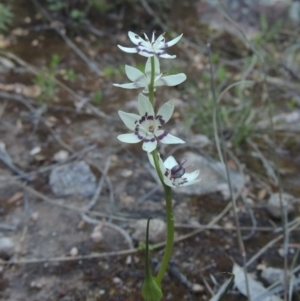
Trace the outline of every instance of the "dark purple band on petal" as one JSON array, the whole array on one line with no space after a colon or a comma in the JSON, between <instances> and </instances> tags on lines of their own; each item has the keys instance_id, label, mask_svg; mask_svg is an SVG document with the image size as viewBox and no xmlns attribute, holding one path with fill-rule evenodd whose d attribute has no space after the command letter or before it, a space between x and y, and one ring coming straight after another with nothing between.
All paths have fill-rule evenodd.
<instances>
[{"instance_id":1,"label":"dark purple band on petal","mask_svg":"<svg viewBox=\"0 0 300 301\"><path fill-rule=\"evenodd\" d=\"M145 115L144 117L143 115L139 121L140 124L142 124L146 119Z\"/></svg>"},{"instance_id":2,"label":"dark purple band on petal","mask_svg":"<svg viewBox=\"0 0 300 301\"><path fill-rule=\"evenodd\" d=\"M156 137L160 140L161 140L167 136L169 134L167 133L169 132L165 131L160 135Z\"/></svg>"},{"instance_id":3,"label":"dark purple band on petal","mask_svg":"<svg viewBox=\"0 0 300 301\"><path fill-rule=\"evenodd\" d=\"M155 140L155 137L154 137L150 139L145 138L144 141L145 142L155 142L156 138Z\"/></svg>"},{"instance_id":4,"label":"dark purple band on petal","mask_svg":"<svg viewBox=\"0 0 300 301\"><path fill-rule=\"evenodd\" d=\"M159 57L160 56L167 53L165 52L167 51L162 50L156 53Z\"/></svg>"},{"instance_id":5,"label":"dark purple band on petal","mask_svg":"<svg viewBox=\"0 0 300 301\"><path fill-rule=\"evenodd\" d=\"M140 135L138 131L135 131L134 134L139 138L137 139L143 140L144 138L144 137Z\"/></svg>"},{"instance_id":6,"label":"dark purple band on petal","mask_svg":"<svg viewBox=\"0 0 300 301\"><path fill-rule=\"evenodd\" d=\"M136 49L138 53L143 52L150 54L154 55L153 54L155 53L153 51L143 48L141 49L140 47L136 47Z\"/></svg>"},{"instance_id":7,"label":"dark purple band on petal","mask_svg":"<svg viewBox=\"0 0 300 301\"><path fill-rule=\"evenodd\" d=\"M154 120L154 116L150 115L148 117L147 115L147 120Z\"/></svg>"},{"instance_id":8,"label":"dark purple band on petal","mask_svg":"<svg viewBox=\"0 0 300 301\"><path fill-rule=\"evenodd\" d=\"M157 115L159 116L156 116L156 118L160 123L162 125L166 124L165 123L165 121L161 115Z\"/></svg>"}]
</instances>

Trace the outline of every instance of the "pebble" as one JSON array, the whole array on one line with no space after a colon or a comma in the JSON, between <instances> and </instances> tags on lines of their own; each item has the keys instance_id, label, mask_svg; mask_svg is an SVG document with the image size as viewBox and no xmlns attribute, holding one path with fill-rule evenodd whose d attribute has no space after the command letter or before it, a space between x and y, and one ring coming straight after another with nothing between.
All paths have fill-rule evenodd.
<instances>
[{"instance_id":1,"label":"pebble","mask_svg":"<svg viewBox=\"0 0 300 301\"><path fill-rule=\"evenodd\" d=\"M121 175L123 178L127 178L131 176L133 173L133 171L128 169L125 169L121 171Z\"/></svg>"},{"instance_id":2,"label":"pebble","mask_svg":"<svg viewBox=\"0 0 300 301\"><path fill-rule=\"evenodd\" d=\"M56 196L63 196L79 194L83 195L85 197L89 197L93 195L96 189L96 177L92 172L89 166L83 161L77 161L79 162L74 162L54 167L51 172L50 177L50 185L53 192Z\"/></svg>"},{"instance_id":3,"label":"pebble","mask_svg":"<svg viewBox=\"0 0 300 301\"><path fill-rule=\"evenodd\" d=\"M39 153L41 152L41 147L39 146L34 147L30 152L30 155L33 156L34 156Z\"/></svg>"},{"instance_id":4,"label":"pebble","mask_svg":"<svg viewBox=\"0 0 300 301\"><path fill-rule=\"evenodd\" d=\"M39 216L39 212L34 212L30 215L32 216L30 217L33 222L36 222L37 221Z\"/></svg>"},{"instance_id":5,"label":"pebble","mask_svg":"<svg viewBox=\"0 0 300 301\"><path fill-rule=\"evenodd\" d=\"M165 222L159 219L151 219L150 223L149 236L149 241L152 243L157 243L165 240L166 238L166 226ZM140 242L145 242L146 235L147 219L141 219L137 221L132 225L132 228L134 228L134 232L131 236L136 240Z\"/></svg>"},{"instance_id":6,"label":"pebble","mask_svg":"<svg viewBox=\"0 0 300 301\"><path fill-rule=\"evenodd\" d=\"M194 284L193 284L192 288L192 292L196 293L203 292L204 291L204 287L201 285L196 283Z\"/></svg>"},{"instance_id":7,"label":"pebble","mask_svg":"<svg viewBox=\"0 0 300 301\"><path fill-rule=\"evenodd\" d=\"M271 195L267 203L266 208L272 217L280 219L282 216L281 208L280 203L280 194L278 193L276 193ZM288 214L289 214L294 211L294 204L295 198L291 195L286 193L282 193L282 202L286 209Z\"/></svg>"},{"instance_id":8,"label":"pebble","mask_svg":"<svg viewBox=\"0 0 300 301\"><path fill-rule=\"evenodd\" d=\"M75 247L73 247L70 251L70 256L73 257L77 256L78 254L78 249Z\"/></svg>"},{"instance_id":9,"label":"pebble","mask_svg":"<svg viewBox=\"0 0 300 301\"><path fill-rule=\"evenodd\" d=\"M99 243L102 242L104 237L103 236L103 231L102 233L103 228L103 224L100 224L98 225L94 228L92 233L90 237L91 237L91 238L95 243Z\"/></svg>"},{"instance_id":10,"label":"pebble","mask_svg":"<svg viewBox=\"0 0 300 301\"><path fill-rule=\"evenodd\" d=\"M69 153L65 150L61 150L57 152L56 152L53 157L53 160L56 162L61 162L67 160L69 156Z\"/></svg>"},{"instance_id":11,"label":"pebble","mask_svg":"<svg viewBox=\"0 0 300 301\"><path fill-rule=\"evenodd\" d=\"M12 239L7 237L0 237L0 258L6 260L10 259L14 254L15 250L15 246Z\"/></svg>"}]
</instances>

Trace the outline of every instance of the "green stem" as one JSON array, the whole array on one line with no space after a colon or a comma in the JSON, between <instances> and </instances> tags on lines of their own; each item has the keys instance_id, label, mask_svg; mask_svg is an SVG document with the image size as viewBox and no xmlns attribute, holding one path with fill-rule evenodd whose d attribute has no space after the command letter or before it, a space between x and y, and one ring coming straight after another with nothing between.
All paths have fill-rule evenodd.
<instances>
[{"instance_id":1,"label":"green stem","mask_svg":"<svg viewBox=\"0 0 300 301\"><path fill-rule=\"evenodd\" d=\"M165 251L161 265L158 273L156 279L158 285L160 286L164 275L167 269L169 261L171 257L174 239L174 223L172 203L172 194L171 187L167 186L164 182L164 177L160 168L159 160L159 156L156 148L152 153L153 158L154 162L155 168L157 172L164 189L166 205L167 221L167 239ZM153 107L155 103L154 92L155 67L154 57L151 57L151 79L148 87L149 89L149 100Z\"/></svg>"},{"instance_id":2,"label":"green stem","mask_svg":"<svg viewBox=\"0 0 300 301\"><path fill-rule=\"evenodd\" d=\"M164 188L165 198L166 203L167 223L167 238L166 247L163 259L161 264L160 269L156 278L158 285L160 285L166 270L168 266L169 261L171 257L174 239L174 223L172 203L172 194L171 187L167 186L164 182L163 174L162 173L160 169L159 163L159 159L157 150L155 149L152 153L153 158L155 167L158 174L161 182Z\"/></svg>"},{"instance_id":3,"label":"green stem","mask_svg":"<svg viewBox=\"0 0 300 301\"><path fill-rule=\"evenodd\" d=\"M156 279L158 284L161 285L161 282L165 273L167 269L170 258L171 258L174 239L174 220L173 216L172 199L171 187L168 186L164 184L164 188L166 204L167 220L167 239L165 251L163 259L158 273Z\"/></svg>"},{"instance_id":4,"label":"green stem","mask_svg":"<svg viewBox=\"0 0 300 301\"><path fill-rule=\"evenodd\" d=\"M153 107L154 107L155 102L154 95L154 87L155 71L155 64L154 57L151 57L151 77L150 82L148 86L149 92L149 100Z\"/></svg>"}]
</instances>

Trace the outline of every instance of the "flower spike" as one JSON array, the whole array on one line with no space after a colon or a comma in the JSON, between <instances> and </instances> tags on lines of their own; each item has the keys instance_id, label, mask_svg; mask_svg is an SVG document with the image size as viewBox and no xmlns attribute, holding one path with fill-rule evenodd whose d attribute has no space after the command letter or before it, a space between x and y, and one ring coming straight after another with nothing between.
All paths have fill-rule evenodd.
<instances>
[{"instance_id":1,"label":"flower spike","mask_svg":"<svg viewBox=\"0 0 300 301\"><path fill-rule=\"evenodd\" d=\"M157 144L157 140L165 144L178 144L185 143L183 140L170 134L166 131L161 129L164 124L170 119L173 113L174 109L174 104L172 100L169 101L162 106L158 111L156 117L154 111L154 110L150 102L147 97L140 93L138 99L138 107L139 115L135 114L118 111L120 117L124 123L130 130L135 131L132 133L119 135L117 138L121 141L127 143L137 143L143 141L143 151L151 152L156 149Z\"/></svg>"},{"instance_id":2,"label":"flower spike","mask_svg":"<svg viewBox=\"0 0 300 301\"><path fill-rule=\"evenodd\" d=\"M130 53L137 53L143 56L147 57L151 57L155 55L159 57L168 59L172 59L176 57L176 55L170 55L166 53L164 49L172 46L178 42L182 36L183 34L179 36L168 42L165 41L164 34L160 35L155 41L155 31L153 31L151 43L148 37L145 32L144 35L145 39L142 38L138 35L130 31L129 30L128 35L131 41L137 46L132 48L126 47L119 45L118 46L122 51Z\"/></svg>"}]
</instances>

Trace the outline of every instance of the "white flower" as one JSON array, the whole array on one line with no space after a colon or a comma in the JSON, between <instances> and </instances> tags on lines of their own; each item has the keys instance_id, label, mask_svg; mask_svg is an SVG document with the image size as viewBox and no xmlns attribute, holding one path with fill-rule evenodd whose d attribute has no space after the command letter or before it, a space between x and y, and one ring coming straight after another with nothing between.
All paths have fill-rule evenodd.
<instances>
[{"instance_id":1,"label":"white flower","mask_svg":"<svg viewBox=\"0 0 300 301\"><path fill-rule=\"evenodd\" d=\"M183 34L179 36L168 42L165 42L164 34L160 35L155 41L155 31L153 31L151 43L150 41L145 33L144 32L145 40L138 35L130 31L129 30L128 35L131 41L138 46L131 48L125 47L118 45L119 48L124 51L130 53L138 53L143 56L147 57L151 57L155 55L159 57L168 59L172 59L176 57L176 55L170 55L166 53L164 49L172 46L178 42L182 36Z\"/></svg>"},{"instance_id":2,"label":"white flower","mask_svg":"<svg viewBox=\"0 0 300 301\"><path fill-rule=\"evenodd\" d=\"M194 184L199 182L201 179L197 178L199 174L199 170L196 170L190 173L187 173L186 170L187 167L183 165L185 165L186 161L180 164L178 164L173 156L169 156L163 163L163 161L158 153L160 169L163 175L165 184L171 187L186 186ZM148 157L151 164L155 169L155 166L152 154L148 153Z\"/></svg>"},{"instance_id":3,"label":"white flower","mask_svg":"<svg viewBox=\"0 0 300 301\"><path fill-rule=\"evenodd\" d=\"M130 130L134 131L134 133L126 134L119 135L117 138L121 141L127 143L137 143L143 140L143 149L148 152L152 152L157 147L157 141L167 144L176 144L185 143L184 141L170 134L166 131L161 129L164 124L169 121L173 113L174 109L174 104L171 100L164 104L158 111L157 115L155 116L153 107L147 97L140 93L138 99L138 110L140 115L118 111L120 117L125 124Z\"/></svg>"},{"instance_id":4,"label":"white flower","mask_svg":"<svg viewBox=\"0 0 300 301\"><path fill-rule=\"evenodd\" d=\"M120 84L112 84L115 86L127 89L131 89L144 88L143 93L149 93L148 87L150 83L151 79L151 58L148 58L145 67L145 74L138 69L127 65L125 65L125 69L127 77L132 81L132 83ZM181 83L186 79L186 74L182 73L174 75L164 76L160 71L160 66L158 58L154 55L155 69L154 87L161 86L173 86L177 85Z\"/></svg>"}]
</instances>

